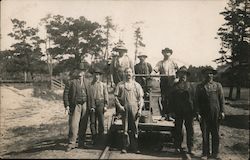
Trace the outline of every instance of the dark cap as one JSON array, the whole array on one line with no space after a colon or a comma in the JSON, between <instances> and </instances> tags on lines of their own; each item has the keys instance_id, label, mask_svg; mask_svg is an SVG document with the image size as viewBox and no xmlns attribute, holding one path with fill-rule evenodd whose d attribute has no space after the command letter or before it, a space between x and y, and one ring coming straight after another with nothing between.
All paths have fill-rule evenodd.
<instances>
[{"instance_id":1,"label":"dark cap","mask_svg":"<svg viewBox=\"0 0 250 160\"><path fill-rule=\"evenodd\" d=\"M203 69L201 71L202 74L211 73L215 75L216 73L217 75L217 71L212 68L211 66L208 66Z\"/></svg>"},{"instance_id":2,"label":"dark cap","mask_svg":"<svg viewBox=\"0 0 250 160\"><path fill-rule=\"evenodd\" d=\"M188 70L185 66L181 66L183 67L179 67L181 68L177 70L176 74L183 73L185 73L188 77L190 75L190 71L189 73Z\"/></svg>"}]
</instances>

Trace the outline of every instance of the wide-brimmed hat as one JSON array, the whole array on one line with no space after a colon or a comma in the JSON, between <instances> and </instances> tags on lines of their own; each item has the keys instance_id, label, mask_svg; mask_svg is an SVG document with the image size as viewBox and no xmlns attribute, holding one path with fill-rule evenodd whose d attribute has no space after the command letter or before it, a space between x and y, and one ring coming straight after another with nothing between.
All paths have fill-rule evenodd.
<instances>
[{"instance_id":1,"label":"wide-brimmed hat","mask_svg":"<svg viewBox=\"0 0 250 160\"><path fill-rule=\"evenodd\" d=\"M145 53L141 52L140 51L137 57L140 58L138 57L143 57L147 58L148 57Z\"/></svg>"},{"instance_id":2,"label":"wide-brimmed hat","mask_svg":"<svg viewBox=\"0 0 250 160\"><path fill-rule=\"evenodd\" d=\"M164 48L163 50L162 48L162 53L169 53L173 54L173 53L172 49L168 48Z\"/></svg>"},{"instance_id":3,"label":"wide-brimmed hat","mask_svg":"<svg viewBox=\"0 0 250 160\"><path fill-rule=\"evenodd\" d=\"M207 73L211 73L215 75L216 73L217 75L217 71L212 68L214 67L208 66L204 68L201 70L202 75L203 74Z\"/></svg>"},{"instance_id":4,"label":"wide-brimmed hat","mask_svg":"<svg viewBox=\"0 0 250 160\"><path fill-rule=\"evenodd\" d=\"M117 51L122 50L127 51L127 49L123 44L119 44L112 49L115 51Z\"/></svg>"},{"instance_id":5,"label":"wide-brimmed hat","mask_svg":"<svg viewBox=\"0 0 250 160\"><path fill-rule=\"evenodd\" d=\"M177 71L176 74L185 73L188 77L190 74L190 73L186 67L184 66L180 67Z\"/></svg>"}]
</instances>

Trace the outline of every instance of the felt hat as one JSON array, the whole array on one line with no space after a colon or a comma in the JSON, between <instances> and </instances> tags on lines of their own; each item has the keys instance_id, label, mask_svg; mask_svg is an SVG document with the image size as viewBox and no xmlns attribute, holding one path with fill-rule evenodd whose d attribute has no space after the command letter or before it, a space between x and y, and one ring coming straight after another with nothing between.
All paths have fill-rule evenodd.
<instances>
[{"instance_id":1,"label":"felt hat","mask_svg":"<svg viewBox=\"0 0 250 160\"><path fill-rule=\"evenodd\" d=\"M204 68L201 70L201 72L202 74L211 73L215 75L216 73L217 75L217 71L212 68L214 67L208 66Z\"/></svg>"},{"instance_id":2,"label":"felt hat","mask_svg":"<svg viewBox=\"0 0 250 160\"><path fill-rule=\"evenodd\" d=\"M190 75L190 71L189 73L188 70L185 66L180 67L177 71L176 74L185 73L188 77Z\"/></svg>"},{"instance_id":3,"label":"felt hat","mask_svg":"<svg viewBox=\"0 0 250 160\"><path fill-rule=\"evenodd\" d=\"M147 58L148 57L145 53L141 52L140 51L137 57L140 58L138 57L143 57Z\"/></svg>"},{"instance_id":4,"label":"felt hat","mask_svg":"<svg viewBox=\"0 0 250 160\"><path fill-rule=\"evenodd\" d=\"M163 50L162 48L162 53L169 53L173 54L173 53L172 49L168 48L164 48Z\"/></svg>"}]
</instances>

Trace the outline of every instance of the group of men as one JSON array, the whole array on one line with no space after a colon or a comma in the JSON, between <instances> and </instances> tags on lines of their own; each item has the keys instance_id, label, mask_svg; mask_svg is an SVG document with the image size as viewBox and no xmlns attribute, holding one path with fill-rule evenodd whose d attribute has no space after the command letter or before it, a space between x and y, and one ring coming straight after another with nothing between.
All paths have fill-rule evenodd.
<instances>
[{"instance_id":1,"label":"group of men","mask_svg":"<svg viewBox=\"0 0 250 160\"><path fill-rule=\"evenodd\" d=\"M200 123L202 134L202 156L206 158L211 157L218 158L219 148L219 121L224 118L224 99L222 87L220 83L213 81L213 78L216 72L213 68L208 67L201 71L204 76L204 81L195 86L186 80L190 74L185 66L178 68L177 64L169 57L174 53L171 49L167 48L162 50L163 60L159 61L154 69L150 64L145 61L147 55L140 53L138 57L140 62L134 66L132 62L127 55L127 49L121 44L112 49L120 54L114 57L110 67L111 73L111 85L116 87L114 93L115 98L116 112L121 115L123 130L123 139L122 137L123 146L121 152L126 153L129 146L136 153L141 153L138 149L138 125L145 99L150 91L150 83L149 85L150 76L139 76L134 78L134 73L137 74L149 75L154 70L155 73L160 73L160 80L162 112L162 116L161 120L175 121L175 135L174 140L177 153L182 151L183 133L183 122L185 126L187 135L187 143L188 153L193 154L193 134L194 136L193 121L195 117ZM104 113L107 109L108 105L108 93L106 84L101 81L101 76L102 72L100 68L94 69L93 80L91 83L84 77L85 70L77 69L71 76L73 78L66 84L64 92L64 105L69 114L69 143L67 149L69 151L75 148L77 139L79 147L84 146L85 133L87 128L88 120L89 116L93 142L95 143L97 134L104 135ZM210 153L210 132L212 137L212 156Z\"/></svg>"}]
</instances>

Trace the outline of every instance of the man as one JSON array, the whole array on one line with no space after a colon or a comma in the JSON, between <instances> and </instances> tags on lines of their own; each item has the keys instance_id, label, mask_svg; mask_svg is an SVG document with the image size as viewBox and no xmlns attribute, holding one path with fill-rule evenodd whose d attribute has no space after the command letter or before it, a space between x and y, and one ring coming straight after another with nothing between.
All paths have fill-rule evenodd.
<instances>
[{"instance_id":1,"label":"man","mask_svg":"<svg viewBox=\"0 0 250 160\"><path fill-rule=\"evenodd\" d=\"M135 68L135 74L151 74L152 70L152 66L150 65L151 64L145 61L147 57L148 56L142 53L139 53L138 57L140 61L139 63L135 65L134 70ZM140 84L143 89L144 93L145 94L149 92L149 87L148 80L149 82L149 77L135 77L135 80Z\"/></svg>"},{"instance_id":2,"label":"man","mask_svg":"<svg viewBox=\"0 0 250 160\"><path fill-rule=\"evenodd\" d=\"M113 87L115 83L116 86L119 82L123 81L123 77L125 69L126 68L134 68L132 61L130 59L126 53L127 53L127 50L121 42L113 49L113 50L119 53L119 55L115 57L114 58L112 62L110 67L111 77L111 84Z\"/></svg>"},{"instance_id":3,"label":"man","mask_svg":"<svg viewBox=\"0 0 250 160\"><path fill-rule=\"evenodd\" d=\"M162 106L162 116L161 120L167 119L168 120L173 120L172 117L170 117L168 109L169 93L170 93L176 77L176 72L178 68L177 64L172 60L171 59L170 57L173 53L172 49L166 48L162 50L162 53L164 57L165 58L157 63L155 68L154 69L154 70L157 74L158 72L162 75L165 75L160 78L160 84L161 94L162 102L161 100Z\"/></svg>"},{"instance_id":4,"label":"man","mask_svg":"<svg viewBox=\"0 0 250 160\"><path fill-rule=\"evenodd\" d=\"M210 156L210 149L209 136L211 133L212 139L212 156L213 158L217 158L219 159L219 127L220 119L224 119L225 116L224 111L224 103L225 103L222 85L219 83L214 81L213 79L216 72L212 67L207 67L201 71L205 79L202 83L197 86L197 106L198 110L197 117L199 120L201 117L200 126L201 124L202 137L203 141L202 142L202 156L206 158Z\"/></svg>"},{"instance_id":5,"label":"man","mask_svg":"<svg viewBox=\"0 0 250 160\"><path fill-rule=\"evenodd\" d=\"M90 119L91 123L90 125L92 136L93 143L95 144L96 142L97 133L96 128L97 120L98 122L98 135L101 136L104 134L104 112L106 112L108 104L109 99L108 98L108 92L106 84L101 81L101 74L104 72L99 68L95 68L94 71L94 77L92 82L90 86L91 98L91 103L92 105L90 115Z\"/></svg>"},{"instance_id":6,"label":"man","mask_svg":"<svg viewBox=\"0 0 250 160\"><path fill-rule=\"evenodd\" d=\"M85 135L87 127L88 121L88 115L90 108L90 101L89 84L85 78L84 77L84 72L83 68L79 69L75 69L74 75L72 80L65 86L63 97L64 103L65 108L71 116L71 120L69 122L69 134L68 139L69 137L68 145L66 151L69 151L77 147L76 141L78 137L78 146L80 147L84 146Z\"/></svg>"},{"instance_id":7,"label":"man","mask_svg":"<svg viewBox=\"0 0 250 160\"><path fill-rule=\"evenodd\" d=\"M187 139L186 141L188 149L188 153L192 155L193 154L192 150L193 146L193 136L194 132L193 125L194 111L195 91L194 87L192 86L190 82L187 82L187 78L190 74L185 66L182 66L176 73L176 74L179 79L179 80L175 85L174 83L173 89L170 95L169 103L170 111L175 114L175 144L176 150L179 154L182 150L183 134L182 130L183 126L183 122L184 124L186 129Z\"/></svg>"},{"instance_id":8,"label":"man","mask_svg":"<svg viewBox=\"0 0 250 160\"><path fill-rule=\"evenodd\" d=\"M133 80L133 73L131 68L126 68L125 71L125 80L119 83L118 84L116 88L114 93L115 97L115 102L122 115L123 137L123 142L122 153L126 153L129 146L131 143L131 147L136 153L140 153L138 149L138 126L139 118L141 115L142 107L144 102L143 101L143 91L141 87L138 83ZM131 131L131 135L129 137L129 130Z\"/></svg>"}]
</instances>

